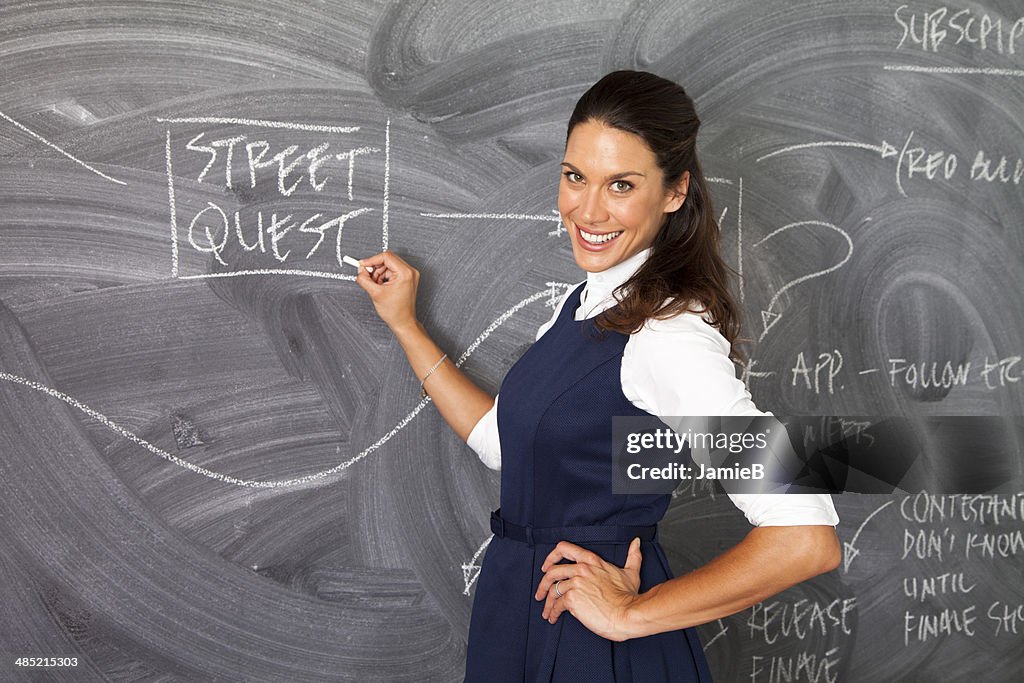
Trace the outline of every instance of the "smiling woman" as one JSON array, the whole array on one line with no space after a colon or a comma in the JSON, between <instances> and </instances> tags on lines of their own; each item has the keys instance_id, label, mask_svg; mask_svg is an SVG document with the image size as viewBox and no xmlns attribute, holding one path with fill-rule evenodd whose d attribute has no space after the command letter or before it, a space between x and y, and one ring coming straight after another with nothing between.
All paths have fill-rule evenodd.
<instances>
[{"instance_id":1,"label":"smiling woman","mask_svg":"<svg viewBox=\"0 0 1024 683\"><path fill-rule=\"evenodd\" d=\"M695 149L700 120L681 86L647 72L619 71L605 76L581 97L569 122L557 203L578 264L588 277L562 297L551 320L540 328L535 342L505 375L498 397L490 398L449 361L415 317L419 273L391 251L364 259L357 279L403 347L411 365L443 417L489 467L502 469L501 506L490 517L493 533L478 578L468 642L466 681L711 681L711 676L695 626L740 611L790 586L839 565L838 517L829 495L728 495L755 527L742 542L697 570L675 579L656 532L672 495L614 495L611 449L613 416L761 415L731 363L740 320L729 287L729 270L718 252L718 227Z\"/></svg>"},{"instance_id":2,"label":"smiling woman","mask_svg":"<svg viewBox=\"0 0 1024 683\"><path fill-rule=\"evenodd\" d=\"M576 126L568 140L559 193L559 211L573 239L574 258L588 272L602 271L651 246L667 215L679 209L685 199L689 176L687 172L675 187L667 188L655 156L639 137L591 119Z\"/></svg>"}]
</instances>

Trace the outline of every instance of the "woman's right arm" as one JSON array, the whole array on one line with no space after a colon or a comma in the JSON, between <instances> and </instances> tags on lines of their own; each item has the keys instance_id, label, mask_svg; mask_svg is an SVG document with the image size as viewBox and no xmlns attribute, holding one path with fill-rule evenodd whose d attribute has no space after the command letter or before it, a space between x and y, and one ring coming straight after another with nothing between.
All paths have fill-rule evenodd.
<instances>
[{"instance_id":1,"label":"woman's right arm","mask_svg":"<svg viewBox=\"0 0 1024 683\"><path fill-rule=\"evenodd\" d=\"M391 330L402 347L414 373L421 382L442 416L464 442L473 429L494 403L494 399L459 370L452 359L446 359L423 381L425 376L445 353L433 341L416 317L415 302L420 273L392 251L385 251L372 257L361 259L356 283L367 292L378 314ZM365 265L375 268L372 275L367 272Z\"/></svg>"}]
</instances>

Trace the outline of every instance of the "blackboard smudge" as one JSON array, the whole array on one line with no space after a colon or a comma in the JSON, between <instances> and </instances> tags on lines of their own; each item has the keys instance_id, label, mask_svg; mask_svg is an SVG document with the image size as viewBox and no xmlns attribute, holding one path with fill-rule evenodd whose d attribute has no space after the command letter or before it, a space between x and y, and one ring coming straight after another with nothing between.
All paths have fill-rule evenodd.
<instances>
[{"instance_id":1,"label":"blackboard smudge","mask_svg":"<svg viewBox=\"0 0 1024 683\"><path fill-rule=\"evenodd\" d=\"M200 436L198 428L188 417L175 414L170 416L172 431L179 451L201 445L205 445Z\"/></svg>"}]
</instances>

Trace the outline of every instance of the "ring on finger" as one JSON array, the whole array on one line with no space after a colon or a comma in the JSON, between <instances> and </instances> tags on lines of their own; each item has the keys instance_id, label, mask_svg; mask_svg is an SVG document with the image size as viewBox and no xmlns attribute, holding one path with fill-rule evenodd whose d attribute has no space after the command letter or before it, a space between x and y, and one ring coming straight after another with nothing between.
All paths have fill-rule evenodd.
<instances>
[{"instance_id":1,"label":"ring on finger","mask_svg":"<svg viewBox=\"0 0 1024 683\"><path fill-rule=\"evenodd\" d=\"M563 580L559 580L554 583L554 590L556 594L557 597L561 597L565 594L559 589L559 585Z\"/></svg>"}]
</instances>

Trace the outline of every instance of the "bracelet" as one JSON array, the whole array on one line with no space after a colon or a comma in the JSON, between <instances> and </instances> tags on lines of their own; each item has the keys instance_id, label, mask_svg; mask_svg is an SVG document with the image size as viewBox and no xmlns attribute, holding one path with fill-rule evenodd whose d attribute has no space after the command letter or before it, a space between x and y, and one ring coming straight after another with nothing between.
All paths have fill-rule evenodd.
<instances>
[{"instance_id":1,"label":"bracelet","mask_svg":"<svg viewBox=\"0 0 1024 683\"><path fill-rule=\"evenodd\" d=\"M425 389L424 384L426 380L444 361L448 357L446 352L430 369L426 374L421 381L421 398L427 398L427 393Z\"/></svg>"}]
</instances>

